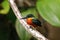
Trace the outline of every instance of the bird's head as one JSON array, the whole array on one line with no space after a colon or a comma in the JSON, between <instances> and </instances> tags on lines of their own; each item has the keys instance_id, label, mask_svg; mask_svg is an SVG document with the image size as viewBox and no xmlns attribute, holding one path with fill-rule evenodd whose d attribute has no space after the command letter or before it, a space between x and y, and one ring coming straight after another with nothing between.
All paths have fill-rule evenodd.
<instances>
[{"instance_id":1,"label":"bird's head","mask_svg":"<svg viewBox=\"0 0 60 40\"><path fill-rule=\"evenodd\" d=\"M25 17L21 19L33 18L35 16L31 14L29 14Z\"/></svg>"}]
</instances>

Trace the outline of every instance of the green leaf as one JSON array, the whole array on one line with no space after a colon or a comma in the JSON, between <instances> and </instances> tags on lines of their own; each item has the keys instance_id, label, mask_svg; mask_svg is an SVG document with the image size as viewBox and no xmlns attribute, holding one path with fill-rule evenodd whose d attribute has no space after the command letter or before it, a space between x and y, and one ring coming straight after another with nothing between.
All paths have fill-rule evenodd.
<instances>
[{"instance_id":1,"label":"green leaf","mask_svg":"<svg viewBox=\"0 0 60 40\"><path fill-rule=\"evenodd\" d=\"M30 40L31 36L24 28L19 22L20 21L16 20L16 30L18 34L18 36L19 36L21 40Z\"/></svg>"},{"instance_id":2,"label":"green leaf","mask_svg":"<svg viewBox=\"0 0 60 40\"><path fill-rule=\"evenodd\" d=\"M0 14L7 14L10 8L8 0L4 0L0 5L1 5L3 9L1 11L0 9Z\"/></svg>"},{"instance_id":3,"label":"green leaf","mask_svg":"<svg viewBox=\"0 0 60 40\"><path fill-rule=\"evenodd\" d=\"M60 25L60 0L38 0L36 5L39 12L42 17L48 22L52 25L55 26L59 27Z\"/></svg>"},{"instance_id":4,"label":"green leaf","mask_svg":"<svg viewBox=\"0 0 60 40\"><path fill-rule=\"evenodd\" d=\"M27 10L22 12L22 16L24 17L29 14L33 14L37 19L37 12L35 8L31 8Z\"/></svg>"}]
</instances>

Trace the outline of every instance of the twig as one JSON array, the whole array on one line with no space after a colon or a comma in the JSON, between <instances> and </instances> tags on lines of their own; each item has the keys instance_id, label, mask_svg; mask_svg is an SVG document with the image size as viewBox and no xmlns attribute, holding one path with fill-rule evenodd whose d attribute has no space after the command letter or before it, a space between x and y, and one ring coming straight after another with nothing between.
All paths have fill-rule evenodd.
<instances>
[{"instance_id":1,"label":"twig","mask_svg":"<svg viewBox=\"0 0 60 40\"><path fill-rule=\"evenodd\" d=\"M27 25L27 23L22 19L21 21L20 18L22 18L21 14L16 5L14 1L15 0L9 0L10 5L12 9L14 12L14 13L18 19L19 21L23 26L26 30L27 31L33 36L37 39L40 40L49 40L46 38L40 33L36 30L31 29L29 25Z\"/></svg>"}]
</instances>

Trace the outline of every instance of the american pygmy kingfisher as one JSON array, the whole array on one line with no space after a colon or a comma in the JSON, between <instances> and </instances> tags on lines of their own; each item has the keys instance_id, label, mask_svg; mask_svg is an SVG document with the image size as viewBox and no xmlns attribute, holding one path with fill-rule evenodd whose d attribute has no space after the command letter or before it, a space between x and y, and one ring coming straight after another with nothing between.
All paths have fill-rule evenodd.
<instances>
[{"instance_id":1,"label":"american pygmy kingfisher","mask_svg":"<svg viewBox=\"0 0 60 40\"><path fill-rule=\"evenodd\" d=\"M37 19L33 16L35 15L29 14L25 17L21 19L26 19L27 24L34 27L39 26L41 27L41 22Z\"/></svg>"}]
</instances>

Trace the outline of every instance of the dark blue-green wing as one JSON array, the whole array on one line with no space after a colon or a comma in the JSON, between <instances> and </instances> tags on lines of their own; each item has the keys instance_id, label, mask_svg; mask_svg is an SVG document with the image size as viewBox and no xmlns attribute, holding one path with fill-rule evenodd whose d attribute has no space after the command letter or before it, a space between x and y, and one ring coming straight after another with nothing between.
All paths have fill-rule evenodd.
<instances>
[{"instance_id":1,"label":"dark blue-green wing","mask_svg":"<svg viewBox=\"0 0 60 40\"><path fill-rule=\"evenodd\" d=\"M41 22L37 19L34 19L32 20L33 24L34 24L38 26L41 26Z\"/></svg>"}]
</instances>

